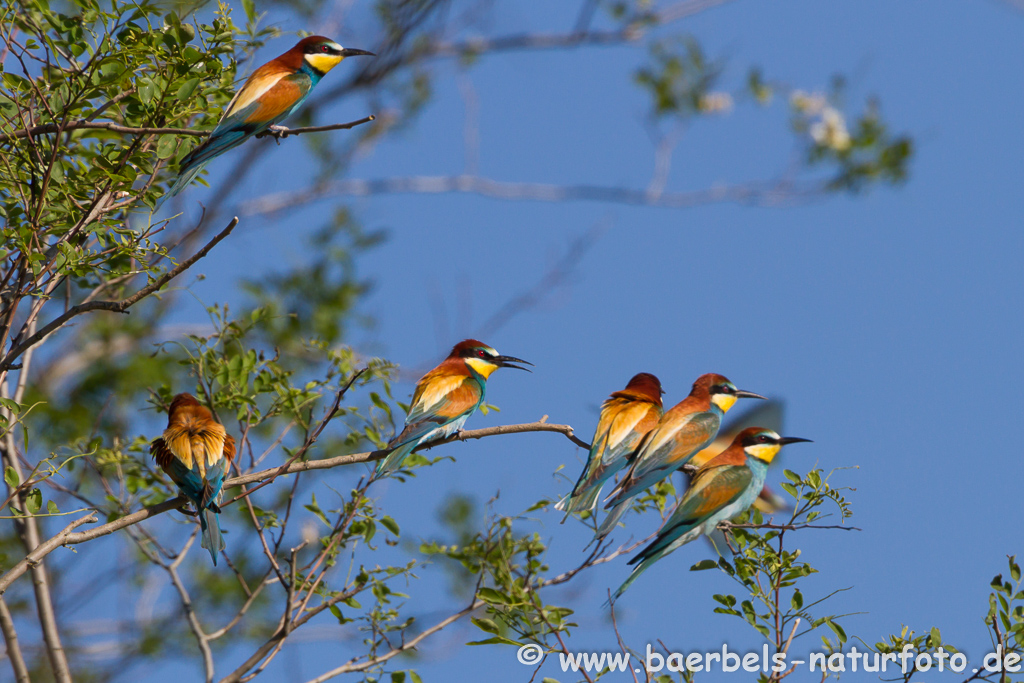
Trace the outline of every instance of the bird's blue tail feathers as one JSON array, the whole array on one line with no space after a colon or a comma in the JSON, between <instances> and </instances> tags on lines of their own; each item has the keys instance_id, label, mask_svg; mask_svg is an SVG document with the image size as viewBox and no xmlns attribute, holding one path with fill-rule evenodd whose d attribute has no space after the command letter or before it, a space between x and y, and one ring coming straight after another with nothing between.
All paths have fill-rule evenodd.
<instances>
[{"instance_id":1,"label":"bird's blue tail feathers","mask_svg":"<svg viewBox=\"0 0 1024 683\"><path fill-rule=\"evenodd\" d=\"M397 447L377 464L375 475L379 477L393 472L400 468L401 465L406 458L415 448L419 441L413 440Z\"/></svg>"},{"instance_id":2,"label":"bird's blue tail feathers","mask_svg":"<svg viewBox=\"0 0 1024 683\"><path fill-rule=\"evenodd\" d=\"M214 565L217 566L217 556L219 552L225 549L226 545L222 537L219 525L219 515L211 509L206 509L199 512L199 517L202 535L201 538L201 546L209 551Z\"/></svg>"}]
</instances>

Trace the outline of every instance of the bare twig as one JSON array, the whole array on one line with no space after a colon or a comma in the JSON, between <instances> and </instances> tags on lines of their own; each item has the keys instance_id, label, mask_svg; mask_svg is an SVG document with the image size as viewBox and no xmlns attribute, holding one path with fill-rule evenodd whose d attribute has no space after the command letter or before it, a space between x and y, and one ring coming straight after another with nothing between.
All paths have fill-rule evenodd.
<instances>
[{"instance_id":1,"label":"bare twig","mask_svg":"<svg viewBox=\"0 0 1024 683\"><path fill-rule=\"evenodd\" d=\"M832 529L861 531L862 529L853 526L845 525L825 525L803 524L781 524L763 523L759 524L751 523L735 523L728 521L722 521L717 526L718 529L725 531L733 529L765 529L780 530L784 531L788 530L807 529Z\"/></svg>"},{"instance_id":2,"label":"bare twig","mask_svg":"<svg viewBox=\"0 0 1024 683\"><path fill-rule=\"evenodd\" d=\"M56 683L72 683L70 669L60 636L49 577L42 559L51 550L40 551L40 534L37 518L30 515L15 521L23 545L27 553L23 562L22 573L27 569L31 571L37 612L43 634L43 639ZM8 430L3 439L2 458L5 466L13 469L20 481L24 479L15 442L13 430ZM26 355L25 367L21 372L13 397L16 401L23 397L27 379L27 373L31 358L31 352ZM57 537L66 537L69 532L94 515L90 514L66 527ZM14 497L18 508L22 511L26 510L24 495L18 494ZM3 398L9 398L8 385L5 381L2 386ZM14 418L12 412L5 407L3 411L9 422ZM54 539L49 539L44 545L52 543ZM33 322L31 329L36 329Z\"/></svg>"},{"instance_id":3,"label":"bare twig","mask_svg":"<svg viewBox=\"0 0 1024 683\"><path fill-rule=\"evenodd\" d=\"M401 653L415 648L420 642L485 605L484 601L475 599L470 605L447 617L419 634L414 638L394 647L386 653L361 662L354 659L307 682L308 683L321 683L345 673L366 671L386 662ZM641 541L629 546L623 546L606 556L597 557L602 548L597 548L578 566L550 579L540 581L532 586L526 586L525 591L531 593L547 587L563 584L584 570L610 561L623 554L630 552L645 541ZM227 683L223 679L220 683Z\"/></svg>"},{"instance_id":4,"label":"bare twig","mask_svg":"<svg viewBox=\"0 0 1024 683\"><path fill-rule=\"evenodd\" d=\"M14 624L12 615L5 601L0 597L0 630L3 634L6 647L6 654L11 663L16 683L30 683L29 672L22 654Z\"/></svg>"},{"instance_id":5,"label":"bare twig","mask_svg":"<svg viewBox=\"0 0 1024 683\"><path fill-rule=\"evenodd\" d=\"M350 129L363 124L374 121L376 118L373 114L361 119L345 123L295 128L288 128L284 126L273 126L267 130L260 133L255 136L256 138L269 137L273 137L278 140L286 138L292 135Z\"/></svg>"},{"instance_id":6,"label":"bare twig","mask_svg":"<svg viewBox=\"0 0 1024 683\"><path fill-rule=\"evenodd\" d=\"M212 683L214 675L214 665L212 652L209 643L209 637L203 630L192 604L191 598L178 573L178 568L185 557L196 537L196 533L194 532L173 562L165 566L173 584L178 593L190 627L196 637L197 643L203 658L205 679L206 683Z\"/></svg>"},{"instance_id":7,"label":"bare twig","mask_svg":"<svg viewBox=\"0 0 1024 683\"><path fill-rule=\"evenodd\" d=\"M55 123L38 125L6 135L0 135L0 143L23 138L60 132L65 133L71 131L87 129L106 130L118 133L137 135L153 135L168 134L199 137L207 137L213 132L185 128L153 127L129 127L110 122L99 122L82 120L61 125ZM371 115L361 119L345 123L288 129L283 127L261 133L255 137L271 136L280 139L295 135L352 128L375 120L375 116Z\"/></svg>"},{"instance_id":8,"label":"bare twig","mask_svg":"<svg viewBox=\"0 0 1024 683\"><path fill-rule=\"evenodd\" d=\"M788 180L765 184L761 183L714 187L704 190L688 192L662 192L654 194L645 189L592 185L562 185L522 182L506 182L474 175L416 176L383 178L370 180L346 179L327 182L306 190L269 194L241 205L243 215L271 214L333 196L369 196L389 194L426 194L457 193L474 194L501 200L555 202L594 201L666 208L686 208L714 203L730 202L743 205L770 206L793 204L811 199L824 191L824 184L810 182L804 185L795 185Z\"/></svg>"},{"instance_id":9,"label":"bare twig","mask_svg":"<svg viewBox=\"0 0 1024 683\"><path fill-rule=\"evenodd\" d=\"M92 523L98 521L94 512L89 514L74 521L65 527L62 531L40 544L36 545L28 555L3 575L0 579L0 596L4 593L12 581L24 574L27 569L38 566L43 558L58 547L69 543L73 530L86 523Z\"/></svg>"},{"instance_id":10,"label":"bare twig","mask_svg":"<svg viewBox=\"0 0 1024 683\"><path fill-rule=\"evenodd\" d=\"M72 532L78 525L97 521L94 513L75 521L61 532L40 545L28 556L0 577L0 596L4 593L14 580L23 575L31 563L36 563L59 546L80 544L112 533L182 506L188 501L183 497L178 497L124 516L101 526L83 532ZM499 426L462 432L429 447L458 440L477 439L498 435L533 432L559 432L581 447L589 450L590 445L575 437L572 426L537 422L524 424ZM372 462L384 458L389 451L372 451L319 460L293 462L283 474L322 469L328 469L351 464ZM279 467L227 479L223 487L229 488L263 480L281 474Z\"/></svg>"},{"instance_id":11,"label":"bare twig","mask_svg":"<svg viewBox=\"0 0 1024 683\"><path fill-rule=\"evenodd\" d=\"M228 236L240 220L235 216L226 228L219 233L194 255L138 291L129 297L115 301L89 301L72 307L11 349L0 363L0 373L10 368L20 355L77 316L92 310L104 310L122 313L127 313L129 308L147 296L157 291L208 254L218 243Z\"/></svg>"}]
</instances>

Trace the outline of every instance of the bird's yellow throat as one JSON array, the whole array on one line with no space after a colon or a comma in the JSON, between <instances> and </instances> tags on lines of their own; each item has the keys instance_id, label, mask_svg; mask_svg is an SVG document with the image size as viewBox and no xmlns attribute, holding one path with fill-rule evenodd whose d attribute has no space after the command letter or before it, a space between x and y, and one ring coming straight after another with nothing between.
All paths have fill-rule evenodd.
<instances>
[{"instance_id":1,"label":"bird's yellow throat","mask_svg":"<svg viewBox=\"0 0 1024 683\"><path fill-rule=\"evenodd\" d=\"M735 403L737 401L737 397L729 394L714 394L711 399L725 414Z\"/></svg>"},{"instance_id":2,"label":"bird's yellow throat","mask_svg":"<svg viewBox=\"0 0 1024 683\"><path fill-rule=\"evenodd\" d=\"M340 55L323 54L315 53L304 55L304 59L316 70L322 73L326 73L339 64L345 58Z\"/></svg>"},{"instance_id":3,"label":"bird's yellow throat","mask_svg":"<svg viewBox=\"0 0 1024 683\"><path fill-rule=\"evenodd\" d=\"M485 379L489 378L489 376L493 371L497 369L498 365L483 359L477 358L467 358L465 362Z\"/></svg>"},{"instance_id":4,"label":"bird's yellow throat","mask_svg":"<svg viewBox=\"0 0 1024 683\"><path fill-rule=\"evenodd\" d=\"M747 454L766 463L771 463L774 457L777 455L781 448L781 444L758 444L749 446L744 449Z\"/></svg>"}]
</instances>

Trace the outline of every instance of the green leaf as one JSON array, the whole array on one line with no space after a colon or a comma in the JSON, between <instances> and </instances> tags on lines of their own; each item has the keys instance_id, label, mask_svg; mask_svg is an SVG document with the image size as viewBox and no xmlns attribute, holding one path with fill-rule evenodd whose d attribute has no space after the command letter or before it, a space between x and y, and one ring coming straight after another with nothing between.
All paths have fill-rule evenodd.
<instances>
[{"instance_id":1,"label":"green leaf","mask_svg":"<svg viewBox=\"0 0 1024 683\"><path fill-rule=\"evenodd\" d=\"M59 514L59 510L57 506L54 501L50 500L51 501L47 501L47 510L49 514L55 514L53 515Z\"/></svg>"},{"instance_id":2,"label":"green leaf","mask_svg":"<svg viewBox=\"0 0 1024 683\"><path fill-rule=\"evenodd\" d=\"M505 594L491 588L485 587L479 590L478 594L478 598L488 603L507 604L511 604L512 600Z\"/></svg>"},{"instance_id":3,"label":"green leaf","mask_svg":"<svg viewBox=\"0 0 1024 683\"><path fill-rule=\"evenodd\" d=\"M499 634L500 632L498 625L492 620L488 618L471 618L471 622L479 628L488 633Z\"/></svg>"},{"instance_id":4,"label":"green leaf","mask_svg":"<svg viewBox=\"0 0 1024 683\"><path fill-rule=\"evenodd\" d=\"M158 142L156 151L158 159L167 159L173 156L176 150L176 146L177 140L175 136L171 135L162 135Z\"/></svg>"},{"instance_id":5,"label":"green leaf","mask_svg":"<svg viewBox=\"0 0 1024 683\"><path fill-rule=\"evenodd\" d=\"M827 624L836 635L838 637L840 644L847 642L847 636L845 632L842 627L834 622L830 619L827 619L825 623Z\"/></svg>"},{"instance_id":6,"label":"green leaf","mask_svg":"<svg viewBox=\"0 0 1024 683\"><path fill-rule=\"evenodd\" d=\"M331 525L326 516L318 505L314 492L311 497L311 504L303 506L304 508L316 515L324 524L330 527Z\"/></svg>"},{"instance_id":7,"label":"green leaf","mask_svg":"<svg viewBox=\"0 0 1024 683\"><path fill-rule=\"evenodd\" d=\"M242 0L242 5L247 18L249 22L256 22L256 16L255 5L254 0Z\"/></svg>"},{"instance_id":8,"label":"green leaf","mask_svg":"<svg viewBox=\"0 0 1024 683\"><path fill-rule=\"evenodd\" d=\"M176 95L176 96L179 101L185 101L192 95L199 83L199 78L191 78L181 85Z\"/></svg>"},{"instance_id":9,"label":"green leaf","mask_svg":"<svg viewBox=\"0 0 1024 683\"><path fill-rule=\"evenodd\" d=\"M734 595L729 595L715 594L711 597L717 602L731 608L736 604L737 600Z\"/></svg>"},{"instance_id":10,"label":"green leaf","mask_svg":"<svg viewBox=\"0 0 1024 683\"><path fill-rule=\"evenodd\" d=\"M42 505L42 496L41 491L37 488L32 488L25 497L25 505L27 513L34 515L39 511Z\"/></svg>"},{"instance_id":11,"label":"green leaf","mask_svg":"<svg viewBox=\"0 0 1024 683\"><path fill-rule=\"evenodd\" d=\"M395 536L399 536L400 532L399 525L389 516L384 515L379 521L382 525Z\"/></svg>"},{"instance_id":12,"label":"green leaf","mask_svg":"<svg viewBox=\"0 0 1024 683\"><path fill-rule=\"evenodd\" d=\"M498 644L505 644L519 647L521 644L508 638L500 636L494 636L485 640L467 642L466 645L472 646Z\"/></svg>"},{"instance_id":13,"label":"green leaf","mask_svg":"<svg viewBox=\"0 0 1024 683\"><path fill-rule=\"evenodd\" d=\"M5 471L5 481L12 490L18 487L20 483L20 479L17 473L14 469L15 468L8 466Z\"/></svg>"},{"instance_id":14,"label":"green leaf","mask_svg":"<svg viewBox=\"0 0 1024 683\"><path fill-rule=\"evenodd\" d=\"M395 671L390 674L391 682L394 683L404 683L407 674L403 671Z\"/></svg>"},{"instance_id":15,"label":"green leaf","mask_svg":"<svg viewBox=\"0 0 1024 683\"><path fill-rule=\"evenodd\" d=\"M803 598L802 593L798 590L796 590L793 595L791 599L791 605L793 610L798 611L802 608L803 602Z\"/></svg>"},{"instance_id":16,"label":"green leaf","mask_svg":"<svg viewBox=\"0 0 1024 683\"><path fill-rule=\"evenodd\" d=\"M700 571L718 568L718 563L716 560L706 559L691 566L690 571Z\"/></svg>"}]
</instances>

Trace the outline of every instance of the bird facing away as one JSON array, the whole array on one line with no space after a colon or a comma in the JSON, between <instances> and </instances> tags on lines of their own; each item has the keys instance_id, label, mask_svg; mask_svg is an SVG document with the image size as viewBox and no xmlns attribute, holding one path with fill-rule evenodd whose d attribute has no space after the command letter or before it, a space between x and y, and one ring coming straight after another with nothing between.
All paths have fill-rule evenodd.
<instances>
[{"instance_id":1,"label":"bird facing away","mask_svg":"<svg viewBox=\"0 0 1024 683\"><path fill-rule=\"evenodd\" d=\"M521 359L501 355L493 348L477 340L469 339L456 344L443 362L423 376L417 383L403 431L391 440L387 447L392 451L377 465L375 477L396 471L408 455L419 446L448 437L460 430L466 421L484 401L487 378L499 367L507 367L530 371L513 363L533 364Z\"/></svg>"},{"instance_id":2,"label":"bird facing away","mask_svg":"<svg viewBox=\"0 0 1024 683\"><path fill-rule=\"evenodd\" d=\"M711 533L720 522L733 518L745 511L753 504L764 485L768 467L783 445L810 440L796 437L782 437L771 429L752 427L741 431L727 449L704 464L694 476L691 485L654 540L628 562L636 566L629 577L614 593L612 600L616 599L650 566L664 556L701 535Z\"/></svg>"},{"instance_id":3,"label":"bird facing away","mask_svg":"<svg viewBox=\"0 0 1024 683\"><path fill-rule=\"evenodd\" d=\"M571 513L594 509L604 483L626 465L628 458L635 450L644 436L656 426L663 413L661 383L657 377L648 373L640 373L631 378L625 389L613 393L604 401L586 465L571 493L556 504L555 509Z\"/></svg>"},{"instance_id":4,"label":"bird facing away","mask_svg":"<svg viewBox=\"0 0 1024 683\"><path fill-rule=\"evenodd\" d=\"M202 533L202 547L208 549L216 566L217 555L225 546L219 527L219 500L225 475L235 455L235 441L214 418L210 410L200 404L192 394L180 393L173 398L169 411L168 427L161 436L153 441L150 450L159 466L179 488L182 494L195 506Z\"/></svg>"},{"instance_id":5,"label":"bird facing away","mask_svg":"<svg viewBox=\"0 0 1024 683\"><path fill-rule=\"evenodd\" d=\"M603 521L594 538L599 540L608 535L628 508L630 499L667 477L680 468L696 453L709 445L718 433L722 418L739 398L766 398L748 391L738 390L732 382L722 375L710 373L699 376L686 398L665 413L655 428L647 434L633 459L629 470L606 500L606 508L613 508Z\"/></svg>"},{"instance_id":6,"label":"bird facing away","mask_svg":"<svg viewBox=\"0 0 1024 683\"><path fill-rule=\"evenodd\" d=\"M228 105L221 120L208 139L183 158L179 166L179 176L167 195L174 196L190 183L209 161L287 118L299 108L323 76L349 56L374 54L365 50L346 48L323 36L311 36L301 40L290 50L255 70Z\"/></svg>"}]
</instances>

